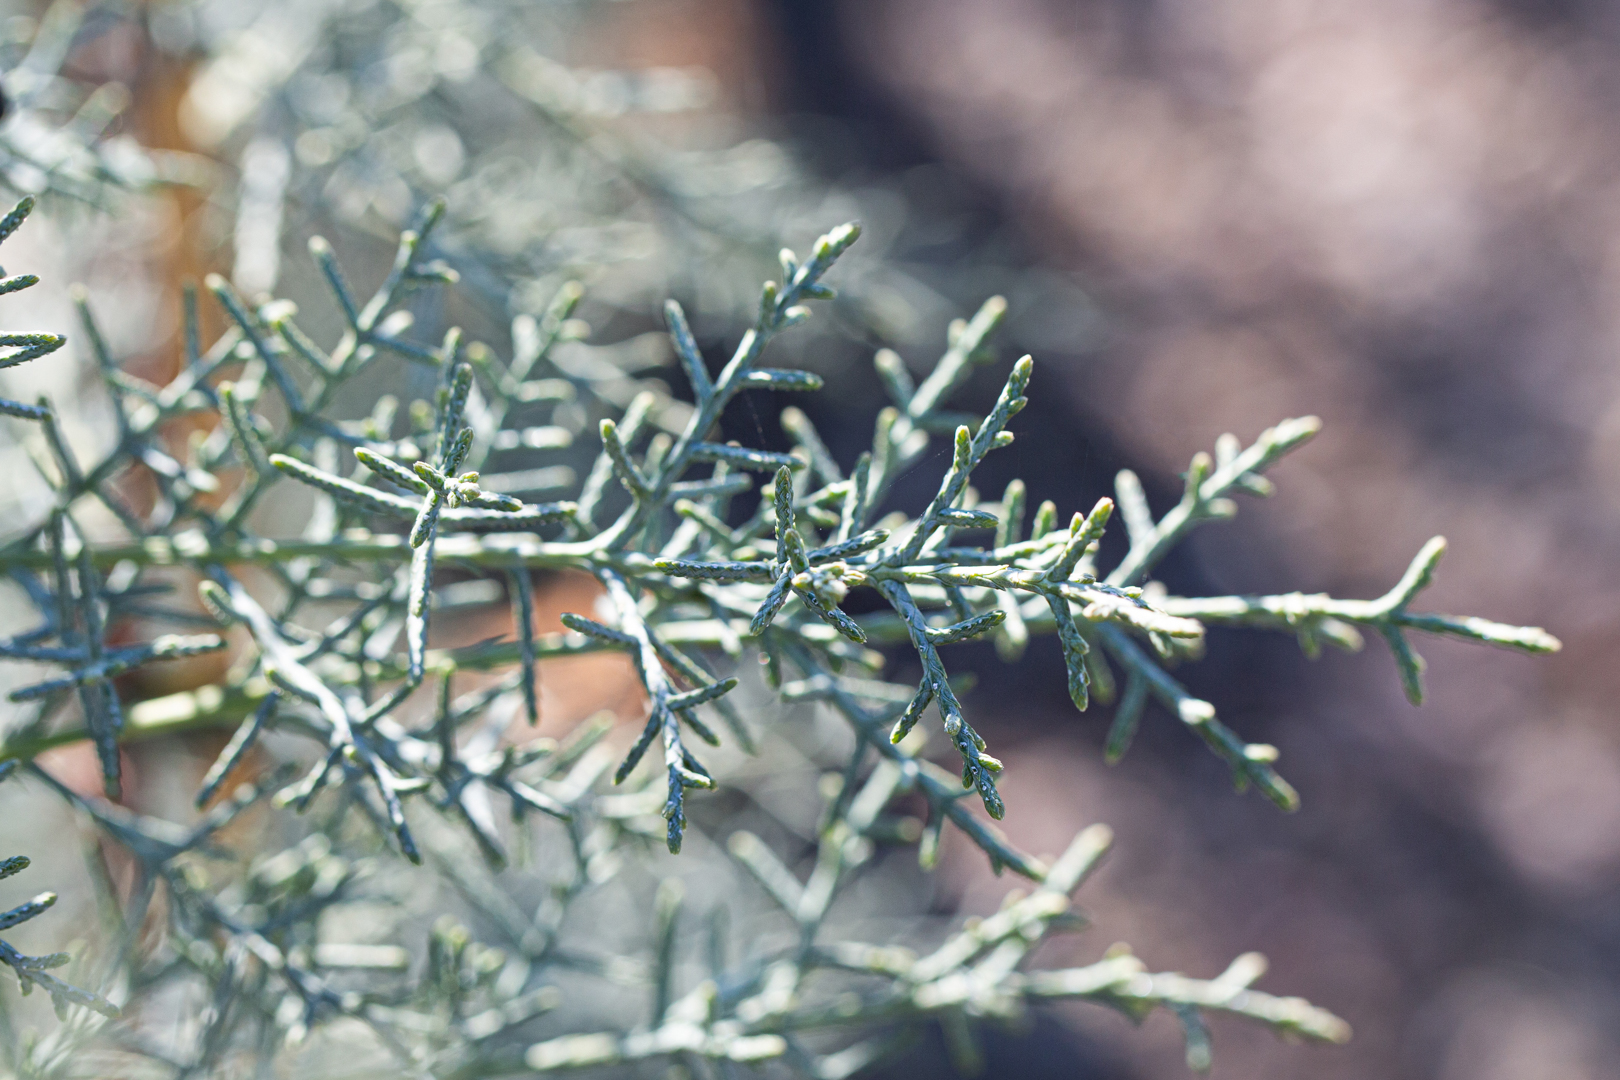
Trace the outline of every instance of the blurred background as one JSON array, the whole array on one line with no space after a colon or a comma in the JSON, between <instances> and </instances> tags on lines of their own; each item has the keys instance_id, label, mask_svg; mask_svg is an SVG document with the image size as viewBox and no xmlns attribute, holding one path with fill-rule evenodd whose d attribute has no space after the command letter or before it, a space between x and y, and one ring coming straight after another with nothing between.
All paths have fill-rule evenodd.
<instances>
[{"instance_id":1,"label":"blurred background","mask_svg":"<svg viewBox=\"0 0 1620 1080\"><path fill-rule=\"evenodd\" d=\"M1116 827L1116 853L1081 898L1094 923L1071 959L1127 938L1150 965L1211 977L1249 948L1273 960L1262 988L1305 996L1349 1019L1357 1034L1346 1048L1285 1047L1263 1032L1216 1020L1214 1076L1567 1080L1620 1076L1620 663L1620 482L1620 24L1613 5L1553 0L1131 0L650 0L522 5L296 2L77 5L57 59L64 77L107 98L95 157L43 168L52 182L139 187L107 218L80 192L48 202L53 231L19 235L7 256L59 291L5 317L37 329L70 325L62 282L84 279L130 368L158 379L174 361L178 282L219 268L246 290L315 295L300 252L311 231L333 232L346 259L387 259L393 231L427 191L451 198L450 252L468 285L453 318L496 341L509 314L589 264L587 316L606 340L635 341L667 292L687 303L706 345L732 341L780 241L800 246L849 215L866 222L829 328L792 346L831 386L802 405L846 464L867 441L882 394L870 354L893 346L919 371L942 349L946 323L999 291L1012 303L1002 354L1035 353L1035 391L1014 448L985 467L985 491L1016 475L1067 513L1108 493L1118 468L1138 469L1159 513L1176 501L1186 460L1229 430L1248 440L1282 417L1320 414L1324 434L1274 472L1279 495L1195 536L1160 574L1173 592L1382 594L1430 535L1452 542L1424 608L1547 626L1566 646L1547 660L1426 640L1430 702L1407 706L1382 645L1307 662L1289 639L1215 630L1206 660L1179 673L1248 739L1275 743L1304 807L1292 816L1229 789L1223 765L1161 712L1118 767L1101 763L1107 716L1073 712L1055 642L1037 641L1017 669L976 652L975 721L1006 761L1007 833L1027 850L1054 851L1092 820ZM1104 1009L1078 1008L1041 1018L1030 1038L993 1041L991 1075L1132 1078L1181 1074L1180 1029L1159 1015L1140 1032ZM976 850L947 844L943 904L988 913L1004 893ZM9 3L7 95L16 99L44 29L68 6ZM25 113L4 129L7 178L32 188L50 135ZM68 397L75 373L31 364L11 385ZM730 421L775 440L781 403ZM894 1075L949 1075L942 1054L928 1051ZM919 506L937 480L928 470L896 497ZM87 402L74 437L94 442L99 413ZM988 405L1000 376L989 372L969 390ZM593 184L581 156L618 178Z\"/></svg>"},{"instance_id":2,"label":"blurred background","mask_svg":"<svg viewBox=\"0 0 1620 1080\"><path fill-rule=\"evenodd\" d=\"M1244 730L1277 742L1305 801L1292 818L1223 791L1216 767L1169 727L1114 771L1098 765L1098 728L1064 712L1055 680L1020 680L1020 707L992 705L1023 745L1012 756L1011 832L1039 846L1079 819L1107 819L1120 829L1118 856L1089 899L1101 934L1130 934L1145 954L1195 966L1238 948L1264 948L1279 982L1341 1011L1357 1029L1345 1051L1283 1051L1234 1027L1219 1032L1216 1075L1501 1078L1619 1076L1615 894L1620 856L1620 767L1613 710L1616 567L1617 346L1615 10L1607 4L1480 2L1330 4L1281 0L1129 2L845 2L831 22L803 3L777 18L784 50L803 59L791 102L809 110L826 101L875 147L906 146L912 168L949 169L1033 264L1082 282L1106 323L1100 340L1038 349L1067 406L1035 460L1047 485L1088 487L1120 459L1154 470L1166 497L1189 455L1227 428L1247 437L1280 415L1321 414L1325 434L1277 473L1280 497L1198 537L1167 580L1182 588L1376 595L1431 533L1453 542L1428 604L1548 625L1567 648L1548 662L1430 644L1430 703L1416 710L1403 702L1382 655L1300 661L1287 642L1219 636L1193 679ZM1173 1069L1173 1031L1106 1041L1147 1076ZM1075 1019L1091 1038L1120 1027L1088 1016Z\"/></svg>"}]
</instances>

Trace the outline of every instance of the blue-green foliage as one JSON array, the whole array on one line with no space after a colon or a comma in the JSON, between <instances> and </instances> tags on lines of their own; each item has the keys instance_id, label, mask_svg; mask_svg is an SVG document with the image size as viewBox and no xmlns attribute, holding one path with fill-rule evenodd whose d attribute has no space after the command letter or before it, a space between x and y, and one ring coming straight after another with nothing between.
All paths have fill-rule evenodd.
<instances>
[{"instance_id":1,"label":"blue-green foliage","mask_svg":"<svg viewBox=\"0 0 1620 1080\"><path fill-rule=\"evenodd\" d=\"M1182 501L1156 519L1127 472L1115 492L1130 550L1111 571L1096 562L1115 504L1106 498L1062 527L1051 503L1026 527L1022 484L987 502L970 483L985 456L1011 443L1038 369L1028 356L1014 363L988 416L945 411L975 368L997 363L991 338L1006 309L998 298L952 330L946 353L921 384L880 353L892 403L878 418L871 448L845 472L797 409L784 415L790 452L714 441L721 415L743 393L818 389L815 373L765 367L767 347L833 294L826 276L860 234L852 224L821 237L803 260L788 250L732 354L712 372L677 304L666 309L673 352L692 387L691 405L649 385L622 410L556 351L585 332L573 317L582 290L569 283L536 318L519 318L510 359L451 330L435 345L412 335L402 305L412 291L455 283L456 270L433 256L436 203L403 235L391 271L369 299L354 292L324 241L310 250L345 327L328 347L303 331L290 304L244 299L217 277L207 285L234 325L204 350L188 305L188 356L173 382L153 387L122 372L83 303L85 336L118 422L113 448L86 468L60 437L48 405L18 406L53 498L0 554L0 565L38 612L39 627L0 644L4 656L58 665L62 673L11 693L27 713L0 746L0 761L81 736L96 744L109 794L119 790L119 741L152 732L236 727L196 797L205 806L271 732L303 742L295 775L271 773L265 792L290 811L320 810L322 827L302 844L214 879L201 870L221 828L261 795L243 787L191 829L177 829L73 792L30 766L134 856L142 884L127 924L138 928L159 885L177 949L160 972L132 949L113 985L127 998L170 979L202 980L216 1001L180 1061L193 1071L269 1050L339 1016L363 1021L417 1066L472 1077L520 1065L538 1071L657 1058L783 1062L814 1075L844 1075L892 1048L886 1036L832 1053L810 1049L800 1034L851 1024L895 1031L938 1020L965 1065L974 1061L969 1019L1007 1017L1045 998L1086 997L1137 1015L1163 1004L1184 1023L1192 1063L1208 1061L1202 1009L1238 1012L1291 1034L1340 1040L1348 1029L1323 1009L1249 990L1263 966L1246 956L1213 982L1149 973L1128 953L1066 971L1021 971L1029 947L1073 922L1069 896L1108 846L1107 830L1088 829L1052 864L1016 849L961 796L972 791L992 819L1004 816L998 762L967 717L947 647L988 635L1013 659L1035 634L1051 632L1062 651L1075 707L1113 706L1108 757L1121 756L1152 700L1282 808L1298 804L1269 746L1247 743L1169 673L1168 662L1196 655L1207 624L1261 625L1353 649L1364 626L1387 638L1412 699L1422 695L1410 631L1436 632L1536 652L1557 647L1543 631L1408 611L1442 551L1432 542L1384 599L1352 602L1321 596L1177 598L1144 588L1156 563L1198 523L1230 516L1235 493L1269 494L1265 470L1316 432L1315 419L1283 421L1246 449L1228 437L1189 465ZM580 963L562 923L572 903L616 878L616 852L638 849L652 811L669 852L681 852L697 790L726 784L703 760L728 739L746 749L779 718L736 699L756 660L780 700L817 703L846 721L854 746L826 808L806 881L753 833L731 831L727 849L799 933L791 946L732 959L715 951L708 980L679 994L675 967L682 903L673 887L658 894L650 1018L634 1027L528 1035L558 997L555 972ZM347 902L370 864L334 849L365 821L407 858L445 871L511 939L500 957L443 923L408 980L345 991L317 961L316 917ZM829 906L884 836L914 843L931 866L947 823L1036 890L924 955L827 937ZM113 645L108 630L178 567L191 572L208 612L250 639L223 686L124 707L113 680L141 664L225 648L218 633ZM608 724L590 720L561 743L508 731L515 712L537 721L540 661L602 650L626 652L646 694L641 733L611 770L601 756ZM491 868L521 857L534 818L565 837L570 868L552 883L554 901L525 925L455 854L448 829L466 830ZM512 638L433 649L428 636L445 567L503 585L515 619ZM592 415L601 451L572 499L524 502L535 448L565 446ZM553 635L533 630L532 575L564 568L594 576L603 602ZM403 412L388 398L362 419L338 413L339 389L383 365L433 372L437 393ZM952 445L937 493L914 517L891 505L895 479L924 461L937 433ZM0 943L0 958L62 1003L103 1004L43 973L60 957L26 958ZM957 777L921 753L931 707L961 769ZM220 423L175 457L170 427L217 414ZM126 500L119 479L134 469L151 477L158 497L139 509ZM94 536L79 522L91 502L110 509L124 536ZM916 682L883 677L895 664L877 645L917 656ZM882 610L851 616L843 605L850 589L871 590ZM809 991L853 972L867 979L841 998ZM890 806L920 800L926 819L900 829ZM3 928L43 910L39 900L0 917ZM378 954L326 943L350 959ZM166 617L196 624L180 603Z\"/></svg>"}]
</instances>

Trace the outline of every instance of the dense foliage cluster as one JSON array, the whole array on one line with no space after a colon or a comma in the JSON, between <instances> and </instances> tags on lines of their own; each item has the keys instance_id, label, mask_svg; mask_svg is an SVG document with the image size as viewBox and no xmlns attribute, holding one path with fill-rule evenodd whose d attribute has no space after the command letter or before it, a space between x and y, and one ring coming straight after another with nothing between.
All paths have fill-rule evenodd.
<instances>
[{"instance_id":1,"label":"dense foliage cluster","mask_svg":"<svg viewBox=\"0 0 1620 1080\"><path fill-rule=\"evenodd\" d=\"M644 374L633 349L591 343L574 272L649 253L646 237L703 236L725 251L756 249L763 230L716 212L746 161L699 154L657 170L591 125L627 95L654 109L697 92L677 78L656 87L583 80L498 31L502 4L266 5L233 35L219 34L194 89L194 123L223 142L247 129L236 218L237 280L205 283L230 329L205 343L197 297L187 296L183 363L162 386L137 378L109 349L84 294L78 338L117 429L91 461L76 453L50 400L0 402L50 494L0 544L9 599L34 622L0 643L0 656L31 665L0 734L0 768L60 793L133 868L102 938L60 979L69 955L30 956L0 940L0 961L63 1014L43 1035L0 991L0 1064L20 1076L327 1074L367 1059L417 1076L472 1077L654 1062L724 1077L742 1066L825 1078L856 1074L936 1023L964 1072L981 1065L973 1028L1060 998L1097 1002L1138 1018L1163 1007L1182 1023L1191 1065L1209 1064L1208 1012L1236 1013L1290 1036L1342 1041L1349 1028L1321 1007L1251 989L1265 962L1249 953L1209 981L1150 970L1122 947L1081 968L1033 969L1024 959L1047 935L1084 926L1071 898L1110 845L1106 827L1088 827L1054 860L1021 851L999 833L1001 764L969 719L949 646L987 637L1013 662L1035 634L1055 637L1075 707L1112 709L1106 754L1117 761L1154 703L1279 807L1298 804L1270 746L1247 742L1172 673L1200 653L1206 626L1258 626L1353 650L1368 630L1387 641L1410 699L1423 696L1413 631L1542 653L1558 646L1545 631L1410 610L1444 549L1431 540L1388 594L1370 602L1317 595L1176 597L1152 576L1192 528L1235 513L1234 496L1270 494L1269 468L1317 432L1314 417L1282 421L1246 447L1229 435L1190 462L1180 502L1156 516L1131 472L1091 508L1029 507L1018 481L993 498L971 483L985 457L1013 442L1037 366L1018 359L987 415L955 410L953 399L977 370L1001 364L993 340L1008 308L998 296L951 327L944 354L920 381L893 351L874 358L891 400L857 461L836 461L802 410L781 413L791 446L721 442L720 418L749 393L817 391L817 372L770 366L771 344L833 295L828 274L861 232L849 224L780 259L729 357L705 356L680 304L663 308L682 393ZM898 901L886 935L856 883L901 872L885 849L909 846L932 869L947 826L1028 883L993 916L944 931ZM122 743L223 728L232 735L195 794L199 820L183 827L120 806ZM545 660L607 651L626 654L646 711L625 739L600 715L557 740L536 735ZM423 201L375 290L356 289L324 239L283 275L284 215L330 216L376 228ZM527 164L559 182L543 201L491 130L455 125L465 171L437 178L420 145L447 130L437 110L515 109L558 137ZM79 198L116 177L89 129L35 184L14 142L0 141L10 182ZM510 323L509 350L423 324L424 295L453 286ZM126 701L132 671L223 651L231 666L213 685ZM435 630L435 618L467 598L510 607L512 633L469 643ZM560 571L593 579L598 602L539 633L534 601ZM810 821L735 816L727 790L763 791L767 776L817 807ZM35 760L49 748L92 743L107 799L76 788ZM0 369L55 354L62 335L0 336ZM936 459L947 463L926 506L898 505L896 480ZM269 292L282 277L337 312L336 334ZM1100 541L1117 511L1129 543L1123 560L1099 566ZM48 893L0 915L4 933L50 908ZM282 65L241 64L242 49L274 39ZM553 225L578 220L580 247L559 256ZM650 204L683 224L662 233L638 219ZM26 198L0 225L3 241L33 208ZM3 294L37 284L24 274L0 281Z\"/></svg>"},{"instance_id":2,"label":"dense foliage cluster","mask_svg":"<svg viewBox=\"0 0 1620 1080\"><path fill-rule=\"evenodd\" d=\"M275 731L302 733L318 749L300 777L276 785L275 803L369 820L409 860L423 862L422 815L441 814L467 829L493 867L510 858L495 808L554 819L574 858L555 907L504 957L440 927L414 989L339 991L322 970L346 944L305 940L321 907L342 904L353 870L321 836L231 874L214 868L210 837L259 793L241 789L194 828L177 832L49 782L127 846L141 867L136 926L160 884L168 896L168 935L156 956L129 955L113 998L180 978L210 982L218 1005L180 1061L211 1068L232 1053L293 1039L338 1016L364 1020L414 1064L467 1076L523 1064L536 1070L663 1056L790 1061L826 1076L868 1058L847 1048L818 1057L801 1038L824 1028L940 1017L949 1030L1048 997L1088 997L1135 1012L1162 1003L1183 1019L1193 1062L1208 1057L1201 1008L1233 1010L1294 1034L1341 1039L1343 1023L1313 1006L1248 990L1261 965L1246 957L1213 983L1148 973L1124 954L1072 971L1020 972L1022 955L1070 912L1069 894L1106 848L1106 832L1089 829L1051 866L1012 847L961 800L969 790L999 819L998 762L966 717L941 656L948 645L992 633L1015 653L1034 631L1057 635L1076 706L1115 704L1109 754L1121 754L1152 697L1226 759L1240 788L1252 783L1285 809L1297 802L1267 746L1245 743L1168 673L1163 661L1195 650L1205 620L1288 627L1304 641L1355 645L1357 624L1388 638L1414 701L1422 692L1407 632L1421 629L1538 651L1556 646L1543 632L1408 611L1442 550L1431 543L1386 598L1368 603L1307 596L1148 600L1139 582L1193 524L1232 513L1232 492L1267 493L1264 469L1317 430L1314 419L1284 422L1246 449L1229 440L1191 462L1183 501L1155 521L1128 473L1118 485L1131 551L1109 574L1093 563L1114 504L1107 498L1060 529L1056 508L1043 504L1026 533L1021 486L985 503L968 481L986 454L1011 442L1034 364L1020 359L988 417L947 413L948 398L973 366L994 361L988 339L1004 308L995 300L953 331L949 350L920 386L886 362L894 405L881 415L872 448L846 477L801 413L786 419L799 444L791 454L708 441L724 407L750 389L815 390L815 374L763 366L765 347L831 291L822 278L859 232L850 225L822 237L804 260L784 250L781 281L765 285L756 322L717 373L699 351L678 305L667 308L671 338L696 400L688 406L649 390L597 426L602 451L574 500L533 504L518 498L532 470L506 471L502 454L571 440L545 413L595 397L593 382L551 364L579 290L565 287L544 315L513 328L519 352L506 360L450 331L436 347L412 338L399 304L408 291L455 278L426 256L437 207L402 238L393 271L369 299L355 296L324 243L311 248L348 328L330 348L308 338L285 303L248 304L219 278L208 285L236 325L164 387L139 384L106 355L86 306L84 328L115 405L121 438L106 459L83 466L57 434L48 403L11 406L35 425L57 502L0 560L39 610L40 627L4 643L7 656L59 665L62 673L11 693L37 710L6 742L6 756L25 758L62 738L51 724L75 698L112 796L119 790L119 739L148 727L171 731L242 720L196 799L207 805L256 743ZM672 966L678 892L660 892L651 1020L635 1031L560 1035L517 1049L536 1012L556 998L548 970L563 960L568 902L610 884L598 864L661 815L668 850L681 851L690 790L718 783L692 747L730 736L746 743L751 721L728 702L753 651L782 698L825 703L849 722L856 741L823 819L807 882L751 832L733 832L727 848L801 931L790 947L719 962L701 985L679 994ZM891 801L909 791L927 806L920 857L931 863L946 822L1039 889L923 956L820 933L838 889L871 855ZM197 692L124 710L113 680L137 665L226 647L220 635L169 635L131 646L107 640L123 606L153 595L152 568L189 567L214 618L244 626L252 641L224 693ZM568 741L510 739L514 712L536 720L539 661L604 648L628 651L646 693L646 724L603 788L602 723L589 724ZM431 651L436 565L500 576L515 613L514 639ZM438 374L437 398L347 421L328 413L337 388L375 364L423 365ZM606 613L565 615L566 633L534 633L531 573L565 568L587 571L602 585ZM917 516L880 517L893 478L920 459L934 432L948 432L953 453L937 494ZM316 501L301 532L261 535L252 514L290 480ZM960 782L918 755L911 733L932 707L961 764ZM907 641L923 665L918 685L887 682L874 640ZM61 957L25 958L6 947L5 961L65 1003L101 1004L43 973ZM202 412L221 420L179 460L164 450L164 428ZM75 521L87 499L111 508L129 535L99 542ZM429 1039L406 1017L447 977L456 987ZM159 496L137 510L118 485L131 468L150 474ZM874 589L889 611L852 618L839 605L852 588ZM825 973L878 975L878 988L827 997ZM493 668L510 674L458 696L456 679ZM423 721L406 707L430 682L438 704ZM12 342L27 359L62 343L33 336ZM44 909L43 899L4 916L8 926ZM663 750L656 767L636 771L655 742Z\"/></svg>"}]
</instances>

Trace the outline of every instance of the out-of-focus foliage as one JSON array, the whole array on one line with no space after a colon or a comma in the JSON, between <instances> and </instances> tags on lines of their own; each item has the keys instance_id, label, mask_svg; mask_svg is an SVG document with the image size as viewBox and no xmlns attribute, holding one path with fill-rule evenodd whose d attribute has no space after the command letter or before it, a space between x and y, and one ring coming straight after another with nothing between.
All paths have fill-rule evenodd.
<instances>
[{"instance_id":1,"label":"out-of-focus foliage","mask_svg":"<svg viewBox=\"0 0 1620 1080\"><path fill-rule=\"evenodd\" d=\"M602 280L594 299L640 312L675 291L696 291L704 308L742 316L752 303L746 270L773 258L782 238L825 225L827 192L796 169L780 147L759 139L734 141L730 124L706 111L719 89L704 69L581 70L557 60L597 5L458 2L379 4L334 0L275 5L220 0L175 13L176 22L207 57L182 107L182 121L199 144L236 157L242 179L236 219L236 284L250 294L275 284L282 217L295 228L340 225L385 236L404 226L426 197L442 196L447 209L438 233L440 248L461 273L464 288L503 315L538 308L566 279ZM723 272L694 280L694 256Z\"/></svg>"},{"instance_id":2,"label":"out-of-focus foliage","mask_svg":"<svg viewBox=\"0 0 1620 1080\"><path fill-rule=\"evenodd\" d=\"M12 13L0 26L0 102L0 183L23 193L56 195L69 202L107 208L118 193L168 183L196 183L207 179L208 168L201 158L145 148L119 127L130 104L130 90L120 83L93 79L70 69L69 56L76 42L101 32L115 9L59 0L45 7L41 17Z\"/></svg>"}]
</instances>

